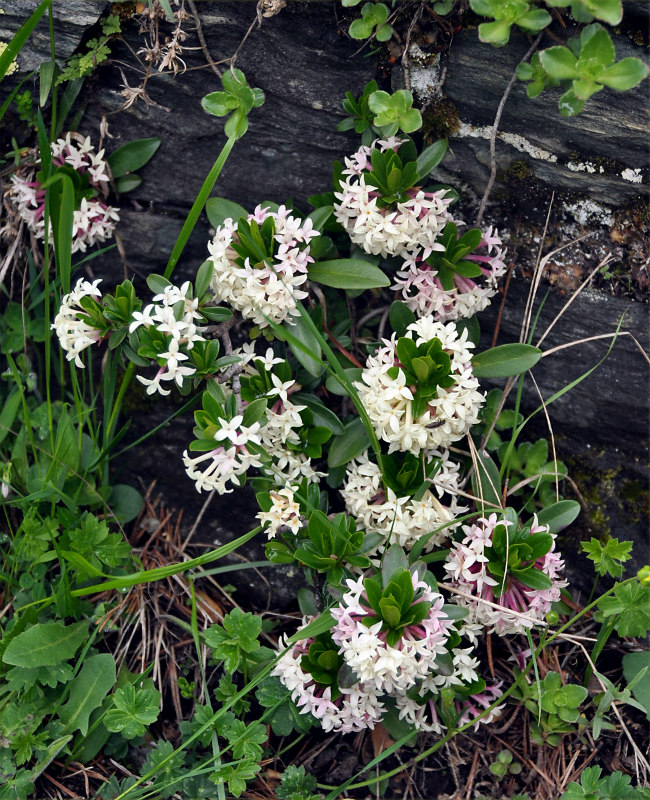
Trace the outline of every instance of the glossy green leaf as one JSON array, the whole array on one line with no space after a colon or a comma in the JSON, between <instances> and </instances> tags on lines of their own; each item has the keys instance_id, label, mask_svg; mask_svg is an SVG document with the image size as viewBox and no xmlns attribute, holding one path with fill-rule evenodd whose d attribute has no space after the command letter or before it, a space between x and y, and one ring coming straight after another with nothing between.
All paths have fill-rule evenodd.
<instances>
[{"instance_id":1,"label":"glossy green leaf","mask_svg":"<svg viewBox=\"0 0 650 800\"><path fill-rule=\"evenodd\" d=\"M135 140L120 147L107 157L113 178L116 179L128 174L136 171L146 164L154 155L158 149L161 143L161 139L153 137L143 139Z\"/></svg>"},{"instance_id":2,"label":"glossy green leaf","mask_svg":"<svg viewBox=\"0 0 650 800\"><path fill-rule=\"evenodd\" d=\"M326 205L315 209L315 210L308 215L307 219L311 220L315 230L322 231L325 225L333 213L333 205Z\"/></svg>"},{"instance_id":3,"label":"glossy green leaf","mask_svg":"<svg viewBox=\"0 0 650 800\"><path fill-rule=\"evenodd\" d=\"M343 385L343 384L336 375L329 375L326 380L326 387L329 392L341 396L348 396L349 393L347 387ZM363 369L354 367L356 368L349 368L344 370L345 375L351 382L360 380Z\"/></svg>"},{"instance_id":4,"label":"glossy green leaf","mask_svg":"<svg viewBox=\"0 0 650 800\"><path fill-rule=\"evenodd\" d=\"M130 174L118 178L115 182L115 189L118 194L124 194L133 191L141 185L142 179L138 174Z\"/></svg>"},{"instance_id":5,"label":"glossy green leaf","mask_svg":"<svg viewBox=\"0 0 650 800\"><path fill-rule=\"evenodd\" d=\"M334 288L352 290L362 290L390 286L390 281L381 269L361 259L337 259L337 260L317 262L309 266L308 273L309 280Z\"/></svg>"},{"instance_id":6,"label":"glossy green leaf","mask_svg":"<svg viewBox=\"0 0 650 800\"><path fill-rule=\"evenodd\" d=\"M563 500L546 507L537 513L538 525L549 525L549 533L557 533L570 525L576 519L579 514L581 509L578 502L571 500Z\"/></svg>"},{"instance_id":7,"label":"glossy green leaf","mask_svg":"<svg viewBox=\"0 0 650 800\"><path fill-rule=\"evenodd\" d=\"M318 340L314 335L310 327L305 321L303 317L293 317L295 324L284 323L283 327L286 338L296 359L313 377L319 377L324 369L321 346Z\"/></svg>"},{"instance_id":8,"label":"glossy green leaf","mask_svg":"<svg viewBox=\"0 0 650 800\"><path fill-rule=\"evenodd\" d=\"M312 412L315 425L324 426L336 436L344 434L345 430L343 425L337 416L313 395L300 392L292 396L293 402L298 405L305 405Z\"/></svg>"},{"instance_id":9,"label":"glossy green leaf","mask_svg":"<svg viewBox=\"0 0 650 800\"><path fill-rule=\"evenodd\" d=\"M424 150L417 159L417 170L418 178L422 179L430 174L430 172L440 164L448 148L448 142L446 138L435 142Z\"/></svg>"},{"instance_id":10,"label":"glossy green leaf","mask_svg":"<svg viewBox=\"0 0 650 800\"><path fill-rule=\"evenodd\" d=\"M472 365L475 376L479 378L495 378L508 377L520 374L532 368L540 359L543 351L531 345L515 343L498 346L472 357Z\"/></svg>"},{"instance_id":11,"label":"glossy green leaf","mask_svg":"<svg viewBox=\"0 0 650 800\"><path fill-rule=\"evenodd\" d=\"M495 463L486 451L477 451L477 458L476 469L472 476L472 489L475 496L484 500L482 505L479 499L476 501L479 506L483 505L486 514L494 510L495 507L501 508L501 499L502 491L499 471Z\"/></svg>"},{"instance_id":12,"label":"glossy green leaf","mask_svg":"<svg viewBox=\"0 0 650 800\"><path fill-rule=\"evenodd\" d=\"M370 445L368 434L362 420L357 418L345 424L345 431L344 435L334 438L329 449L328 458L328 467L333 468L344 465L354 458L358 456L367 449Z\"/></svg>"},{"instance_id":13,"label":"glossy green leaf","mask_svg":"<svg viewBox=\"0 0 650 800\"><path fill-rule=\"evenodd\" d=\"M211 225L215 228L221 226L226 219L230 218L236 222L241 218L247 219L249 215L247 211L240 205L227 199L219 197L210 197L205 204L205 208L206 214Z\"/></svg>"}]
</instances>

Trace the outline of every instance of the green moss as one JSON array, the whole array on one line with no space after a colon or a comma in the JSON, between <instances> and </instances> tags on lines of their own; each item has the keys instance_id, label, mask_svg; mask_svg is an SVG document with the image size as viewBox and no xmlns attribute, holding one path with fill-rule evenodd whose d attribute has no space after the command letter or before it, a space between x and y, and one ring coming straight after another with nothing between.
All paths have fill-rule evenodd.
<instances>
[{"instance_id":1,"label":"green moss","mask_svg":"<svg viewBox=\"0 0 650 800\"><path fill-rule=\"evenodd\" d=\"M528 162L524 159L513 162L508 169L502 170L498 173L497 177L500 182L507 183L511 183L515 181L526 181L535 179L534 171Z\"/></svg>"},{"instance_id":2,"label":"green moss","mask_svg":"<svg viewBox=\"0 0 650 800\"><path fill-rule=\"evenodd\" d=\"M453 102L447 98L443 98L426 111L423 115L423 123L422 130L424 137L427 142L432 142L442 138L447 138L458 131L460 127L460 122L458 110Z\"/></svg>"}]
</instances>

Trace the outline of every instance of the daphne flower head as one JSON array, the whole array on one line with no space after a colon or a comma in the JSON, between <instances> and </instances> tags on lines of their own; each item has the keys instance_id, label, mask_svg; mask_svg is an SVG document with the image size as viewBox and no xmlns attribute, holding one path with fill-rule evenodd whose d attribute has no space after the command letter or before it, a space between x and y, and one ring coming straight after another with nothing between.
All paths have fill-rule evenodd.
<instances>
[{"instance_id":1,"label":"daphne flower head","mask_svg":"<svg viewBox=\"0 0 650 800\"><path fill-rule=\"evenodd\" d=\"M466 329L459 335L454 325L439 323L431 317L424 317L408 326L404 337L383 340L384 346L368 359L361 376L362 382L355 385L378 436L389 444L389 453L400 450L418 454L423 450L443 448L462 438L477 421L480 408L484 400L472 371L470 349L473 345L467 338Z\"/></svg>"},{"instance_id":2,"label":"daphne flower head","mask_svg":"<svg viewBox=\"0 0 650 800\"><path fill-rule=\"evenodd\" d=\"M449 202L444 191L426 192L416 185L418 180L413 143L393 137L387 141L377 140L369 146L363 146L351 157L346 159L339 191L335 193L334 213L337 220L346 230L352 241L369 253L376 255L409 257L417 253L428 255L437 247L436 240L443 226L450 219L447 209Z\"/></svg>"},{"instance_id":3,"label":"daphne flower head","mask_svg":"<svg viewBox=\"0 0 650 800\"><path fill-rule=\"evenodd\" d=\"M443 597L432 590L426 582L406 569L397 569L384 587L380 577L346 581L349 589L338 606L331 611L335 624L331 636L339 647L346 664L353 670L361 683L374 685L377 692L405 691L434 670L437 657L446 651L445 645L454 622L443 612Z\"/></svg>"},{"instance_id":4,"label":"daphne flower head","mask_svg":"<svg viewBox=\"0 0 650 800\"><path fill-rule=\"evenodd\" d=\"M458 502L460 466L451 461L447 452L432 451L427 453L427 465L435 459L439 462L429 488L416 499L410 494L398 494L395 488L383 485L381 469L365 453L348 464L346 479L341 492L349 513L357 519L357 524L367 532L381 534L387 543L409 549L423 537L428 536L424 549L428 552L448 538L458 525L452 521L468 509ZM410 459L416 459L409 453Z\"/></svg>"},{"instance_id":5,"label":"daphne flower head","mask_svg":"<svg viewBox=\"0 0 650 800\"><path fill-rule=\"evenodd\" d=\"M118 211L105 202L110 172L103 150L95 152L89 138L84 139L77 133L69 133L51 144L52 162L54 173L58 170L73 170L73 183L75 194L75 207L73 215L72 240L72 252L85 252L88 248L111 237L119 216ZM43 185L44 177L42 172L33 173L25 178L16 175L12 176L12 186L9 194L20 215L36 238L43 239L45 234L44 216L46 191Z\"/></svg>"},{"instance_id":6,"label":"daphne flower head","mask_svg":"<svg viewBox=\"0 0 650 800\"><path fill-rule=\"evenodd\" d=\"M325 731L353 732L374 727L383 714L383 706L373 686L356 683L339 687L339 676L343 661L330 635L326 633L304 639L291 646L283 653L272 674L277 675L282 683L291 693L292 699L300 709L300 714L311 713L319 722ZM284 649L289 644L283 636L280 641L280 648ZM302 627L309 623L306 618Z\"/></svg>"},{"instance_id":7,"label":"daphne flower head","mask_svg":"<svg viewBox=\"0 0 650 800\"><path fill-rule=\"evenodd\" d=\"M208 246L214 270L211 282L211 287L217 299L230 305L261 328L268 326L269 320L280 323L298 314L297 302L308 295L300 287L306 282L308 266L314 261L309 252L309 242L318 234L310 219L304 222L294 217L282 206L276 212L258 206L253 214L237 222L230 218L217 228L213 239Z\"/></svg>"},{"instance_id":8,"label":"daphne flower head","mask_svg":"<svg viewBox=\"0 0 650 800\"><path fill-rule=\"evenodd\" d=\"M568 584L562 578L564 563L555 549L555 535L550 533L547 526L540 526L535 516L530 524L517 528L509 520L501 519L494 513L487 518L481 518L473 525L463 526L464 538L454 543L450 551L445 568L449 574L447 584L460 591L455 602L470 608L470 621L481 623L490 631L501 635L522 633L536 624L542 623L552 604L560 599L561 589Z\"/></svg>"},{"instance_id":9,"label":"daphne flower head","mask_svg":"<svg viewBox=\"0 0 650 800\"><path fill-rule=\"evenodd\" d=\"M486 308L491 298L497 291L497 281L504 273L506 268L503 260L505 253L497 233L490 228L484 233L477 229L469 230L461 236L454 223L450 222L445 227L439 240L442 250L433 250L427 258L413 257L406 260L392 288L401 292L404 301L418 316L431 315L440 321L455 320L473 315Z\"/></svg>"},{"instance_id":10,"label":"daphne flower head","mask_svg":"<svg viewBox=\"0 0 650 800\"><path fill-rule=\"evenodd\" d=\"M76 367L85 368L79 353L91 345L100 341L104 332L92 325L89 315L82 305L82 299L87 298L101 298L101 293L98 288L101 278L91 282L79 278L73 291L63 297L59 310L51 327L56 333L61 347L66 353L66 360L75 362Z\"/></svg>"}]
</instances>

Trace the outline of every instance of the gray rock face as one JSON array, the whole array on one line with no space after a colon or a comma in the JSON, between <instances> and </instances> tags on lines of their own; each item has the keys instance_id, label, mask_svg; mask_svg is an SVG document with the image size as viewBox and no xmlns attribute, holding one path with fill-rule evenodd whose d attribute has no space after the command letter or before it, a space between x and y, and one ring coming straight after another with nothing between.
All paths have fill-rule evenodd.
<instances>
[{"instance_id":1,"label":"gray rock face","mask_svg":"<svg viewBox=\"0 0 650 800\"><path fill-rule=\"evenodd\" d=\"M59 64L66 60L76 49L87 30L95 24L107 4L104 0L65 0L65 2L54 2L52 6L56 47L56 56ZM47 11L18 56L18 65L21 72L28 72L38 69L39 65L50 58L50 45L48 15ZM4 12L0 16L0 41L8 41L39 6L39 0L11 0L0 5Z\"/></svg>"},{"instance_id":2,"label":"gray rock face","mask_svg":"<svg viewBox=\"0 0 650 800\"><path fill-rule=\"evenodd\" d=\"M498 169L507 170L513 162L525 160L539 180L558 190L581 192L594 199L610 204L617 204L639 194L640 185L622 177L623 171L640 169L647 185L647 85L643 83L628 92L602 91L591 98L579 116L574 118L561 118L557 106L560 90L547 90L533 101L526 96L525 84L517 81L506 103L500 125L496 152ZM508 47L497 49L477 41L476 31L463 31L453 39L444 91L457 107L461 128L451 139L453 155L445 160L445 169L451 174L460 174L481 196L489 175L489 137L496 110L504 90L517 64L529 47L528 40L522 36L513 37ZM626 36L615 36L617 59L632 56L644 58L643 48L634 46Z\"/></svg>"}]
</instances>

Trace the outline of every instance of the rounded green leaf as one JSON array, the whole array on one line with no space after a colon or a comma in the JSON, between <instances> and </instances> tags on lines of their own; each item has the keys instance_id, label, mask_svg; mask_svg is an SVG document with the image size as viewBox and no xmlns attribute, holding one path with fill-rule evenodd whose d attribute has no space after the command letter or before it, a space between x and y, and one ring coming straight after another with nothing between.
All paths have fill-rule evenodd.
<instances>
[{"instance_id":1,"label":"rounded green leaf","mask_svg":"<svg viewBox=\"0 0 650 800\"><path fill-rule=\"evenodd\" d=\"M583 109L585 102L584 100L579 98L571 87L561 96L558 102L558 107L562 116L567 117L573 116L579 113Z\"/></svg>"},{"instance_id":2,"label":"rounded green leaf","mask_svg":"<svg viewBox=\"0 0 650 800\"><path fill-rule=\"evenodd\" d=\"M409 133L419 129L422 125L422 119L420 111L416 109L409 109L407 112L400 116L400 121L399 123L400 127L405 133Z\"/></svg>"},{"instance_id":3,"label":"rounded green leaf","mask_svg":"<svg viewBox=\"0 0 650 800\"><path fill-rule=\"evenodd\" d=\"M201 101L202 108L209 114L220 117L228 114L235 109L239 107L239 101L237 97L227 92L220 91L210 93L204 96Z\"/></svg>"},{"instance_id":4,"label":"rounded green leaf","mask_svg":"<svg viewBox=\"0 0 650 800\"><path fill-rule=\"evenodd\" d=\"M533 31L539 31L546 27L551 23L552 19L549 13L541 9L536 9L528 12L516 20L517 25L523 29Z\"/></svg>"},{"instance_id":5,"label":"rounded green leaf","mask_svg":"<svg viewBox=\"0 0 650 800\"><path fill-rule=\"evenodd\" d=\"M550 77L559 80L573 79L579 77L579 71L577 67L577 59L567 47L555 46L539 52L539 58L543 67Z\"/></svg>"},{"instance_id":6,"label":"rounded green leaf","mask_svg":"<svg viewBox=\"0 0 650 800\"><path fill-rule=\"evenodd\" d=\"M648 74L650 68L639 59L630 57L622 60L604 70L598 77L598 82L612 89L619 91L625 91L637 86Z\"/></svg>"},{"instance_id":7,"label":"rounded green leaf","mask_svg":"<svg viewBox=\"0 0 650 800\"><path fill-rule=\"evenodd\" d=\"M472 363L475 376L481 378L491 378L508 377L520 374L532 368L540 359L543 351L531 345L514 343L499 346L483 352L473 357Z\"/></svg>"},{"instance_id":8,"label":"rounded green leaf","mask_svg":"<svg viewBox=\"0 0 650 800\"><path fill-rule=\"evenodd\" d=\"M360 290L390 286L390 281L381 269L361 259L338 259L336 260L317 262L309 266L308 275L310 280L333 288L353 290Z\"/></svg>"},{"instance_id":9,"label":"rounded green leaf","mask_svg":"<svg viewBox=\"0 0 650 800\"><path fill-rule=\"evenodd\" d=\"M349 35L353 38L358 40L365 39L371 36L374 27L372 23L365 18L361 18L353 21L349 29Z\"/></svg>"},{"instance_id":10,"label":"rounded green leaf","mask_svg":"<svg viewBox=\"0 0 650 800\"><path fill-rule=\"evenodd\" d=\"M508 42L511 30L511 22L501 20L490 23L486 23L480 24L478 29L480 41L491 44L498 47L503 46Z\"/></svg>"},{"instance_id":11,"label":"rounded green leaf","mask_svg":"<svg viewBox=\"0 0 650 800\"><path fill-rule=\"evenodd\" d=\"M212 197L207 200L205 207L206 214L211 225L216 228L222 225L225 220L229 218L238 221L242 216L245 220L248 216L248 212L240 205L232 201L219 197Z\"/></svg>"}]
</instances>

